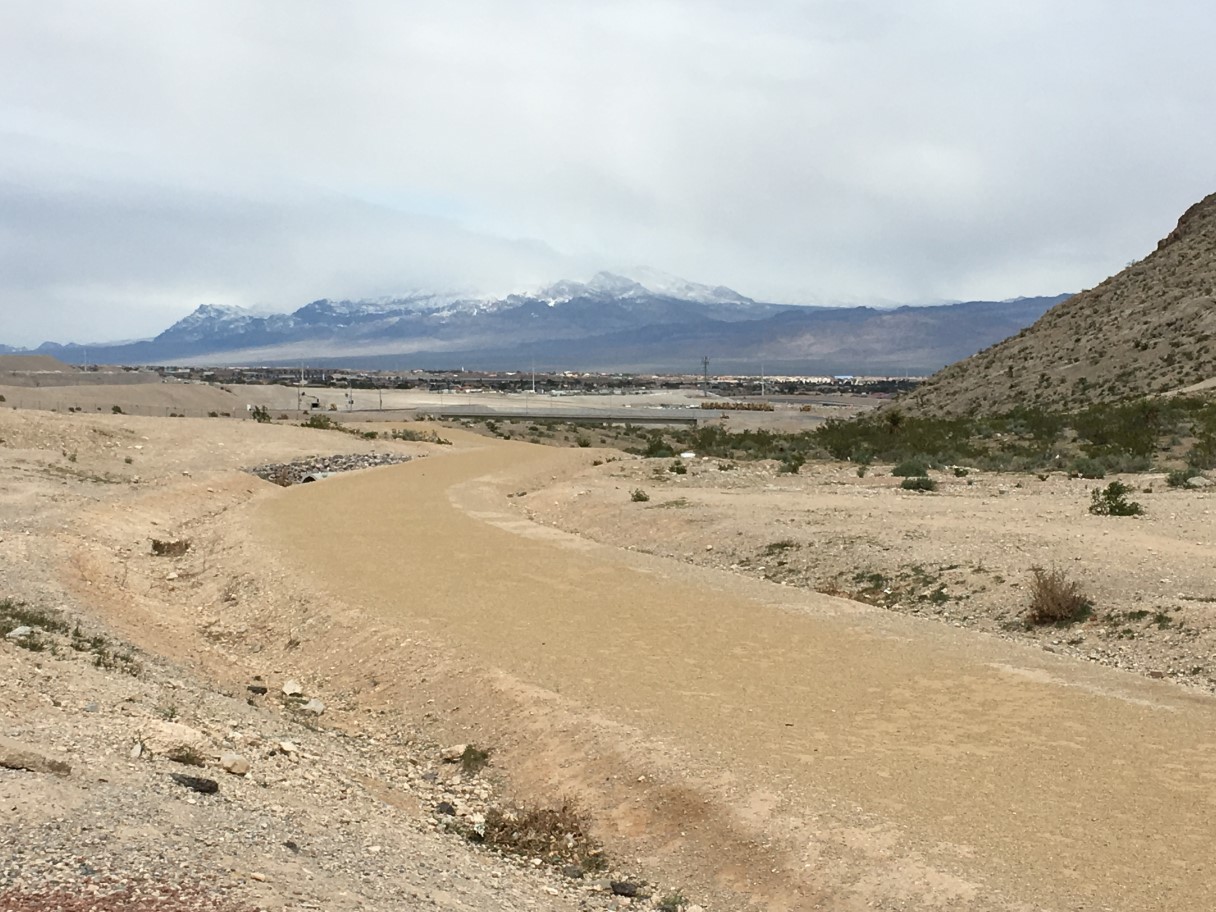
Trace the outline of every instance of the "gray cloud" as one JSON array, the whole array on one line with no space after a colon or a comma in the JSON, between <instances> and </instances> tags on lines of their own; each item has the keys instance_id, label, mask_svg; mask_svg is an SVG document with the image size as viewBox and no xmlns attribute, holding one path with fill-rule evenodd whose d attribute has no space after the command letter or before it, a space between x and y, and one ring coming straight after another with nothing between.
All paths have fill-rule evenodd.
<instances>
[{"instance_id":1,"label":"gray cloud","mask_svg":"<svg viewBox=\"0 0 1216 912\"><path fill-rule=\"evenodd\" d=\"M569 4L551 0L323 3L315 0L177 2L8 0L0 40L0 342L145 336L206 301L291 307L318 296L363 296L438 284L503 290L609 265L643 263L759 296L805 301L916 300L1049 293L1093 284L1149 249L1187 205L1211 191L1216 75L1205 41L1213 15L1203 2L966 3L932 0L913 3L686 0Z\"/></svg>"}]
</instances>

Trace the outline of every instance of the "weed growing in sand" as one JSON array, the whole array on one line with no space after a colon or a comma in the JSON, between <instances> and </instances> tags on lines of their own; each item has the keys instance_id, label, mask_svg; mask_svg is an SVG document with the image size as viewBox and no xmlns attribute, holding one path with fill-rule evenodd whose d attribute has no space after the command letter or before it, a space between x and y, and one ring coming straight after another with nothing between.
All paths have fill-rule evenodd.
<instances>
[{"instance_id":1,"label":"weed growing in sand","mask_svg":"<svg viewBox=\"0 0 1216 912\"><path fill-rule=\"evenodd\" d=\"M1031 569L1031 600L1026 616L1027 622L1032 625L1067 625L1088 617L1092 612L1092 604L1077 581L1069 578L1063 570L1056 568L1049 570L1037 567Z\"/></svg>"},{"instance_id":2,"label":"weed growing in sand","mask_svg":"<svg viewBox=\"0 0 1216 912\"><path fill-rule=\"evenodd\" d=\"M679 891L674 891L663 896L658 902L656 908L661 912L679 912L688 905L688 899Z\"/></svg>"},{"instance_id":3,"label":"weed growing in sand","mask_svg":"<svg viewBox=\"0 0 1216 912\"><path fill-rule=\"evenodd\" d=\"M94 665L105 670L117 670L136 677L142 668L128 651L117 649L105 636L98 634L86 635L78 623L73 628L57 613L7 600L0 600L0 636L5 636L13 630L24 626L32 629L33 633L13 641L17 645L30 651L41 652L49 649L53 655L60 655L60 646L65 645L77 653L92 653Z\"/></svg>"},{"instance_id":4,"label":"weed growing in sand","mask_svg":"<svg viewBox=\"0 0 1216 912\"><path fill-rule=\"evenodd\" d=\"M924 476L915 476L913 477L905 477L901 482L900 489L921 492L931 492L937 490L937 481Z\"/></svg>"},{"instance_id":5,"label":"weed growing in sand","mask_svg":"<svg viewBox=\"0 0 1216 912\"><path fill-rule=\"evenodd\" d=\"M1093 489L1091 493L1091 503L1088 511L1093 515L1126 516L1141 515L1144 511L1142 506L1137 502L1128 500L1126 495L1132 491L1131 487L1117 480L1107 485L1104 489Z\"/></svg>"},{"instance_id":6,"label":"weed growing in sand","mask_svg":"<svg viewBox=\"0 0 1216 912\"><path fill-rule=\"evenodd\" d=\"M462 772L468 776L474 776L488 765L492 753L487 749L482 749L472 745L468 745L461 755L459 760Z\"/></svg>"},{"instance_id":7,"label":"weed growing in sand","mask_svg":"<svg viewBox=\"0 0 1216 912\"><path fill-rule=\"evenodd\" d=\"M464 832L467 839L504 853L540 859L552 865L574 865L587 872L602 870L606 865L601 846L587 832L587 821L570 805L564 802L560 808L493 808L485 816L484 823L475 823Z\"/></svg>"},{"instance_id":8,"label":"weed growing in sand","mask_svg":"<svg viewBox=\"0 0 1216 912\"><path fill-rule=\"evenodd\" d=\"M647 502L651 499L646 491L640 488L635 488L631 494L631 502Z\"/></svg>"},{"instance_id":9,"label":"weed growing in sand","mask_svg":"<svg viewBox=\"0 0 1216 912\"><path fill-rule=\"evenodd\" d=\"M443 445L451 445L451 441L440 437L434 430L419 431L407 428L398 428L391 431L390 437L395 440L400 440L416 442L425 442Z\"/></svg>"}]
</instances>

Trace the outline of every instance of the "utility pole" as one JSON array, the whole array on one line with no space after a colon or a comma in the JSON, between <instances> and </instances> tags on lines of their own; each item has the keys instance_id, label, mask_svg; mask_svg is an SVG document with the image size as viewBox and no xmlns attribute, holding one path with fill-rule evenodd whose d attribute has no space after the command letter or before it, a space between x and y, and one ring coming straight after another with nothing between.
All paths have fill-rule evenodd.
<instances>
[{"instance_id":1,"label":"utility pole","mask_svg":"<svg viewBox=\"0 0 1216 912\"><path fill-rule=\"evenodd\" d=\"M703 377L703 384L704 394L707 398L709 395L709 359L707 355L702 357Z\"/></svg>"}]
</instances>

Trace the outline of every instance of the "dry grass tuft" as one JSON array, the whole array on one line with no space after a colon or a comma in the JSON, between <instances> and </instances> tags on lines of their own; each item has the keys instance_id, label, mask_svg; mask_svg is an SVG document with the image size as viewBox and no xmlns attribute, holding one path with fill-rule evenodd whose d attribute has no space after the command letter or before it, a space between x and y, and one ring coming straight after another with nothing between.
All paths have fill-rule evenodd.
<instances>
[{"instance_id":1,"label":"dry grass tuft","mask_svg":"<svg viewBox=\"0 0 1216 912\"><path fill-rule=\"evenodd\" d=\"M1092 604L1076 580L1069 579L1064 571L1058 568L1047 569L1032 567L1031 600L1027 620L1031 625L1069 624L1083 619L1091 613Z\"/></svg>"}]
</instances>

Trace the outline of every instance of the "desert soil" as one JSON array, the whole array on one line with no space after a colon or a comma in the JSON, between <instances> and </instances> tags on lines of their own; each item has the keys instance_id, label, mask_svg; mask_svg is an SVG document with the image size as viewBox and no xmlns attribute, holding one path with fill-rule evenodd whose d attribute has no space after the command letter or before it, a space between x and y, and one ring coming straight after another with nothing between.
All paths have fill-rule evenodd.
<instances>
[{"instance_id":1,"label":"desert soil","mask_svg":"<svg viewBox=\"0 0 1216 912\"><path fill-rule=\"evenodd\" d=\"M1216 834L1216 700L1211 695L1211 495L1137 478L1145 518L1089 517L1087 485L1061 478L947 477L936 495L901 492L890 475L811 465L792 477L769 465L690 460L687 474L609 450L546 448L440 429L455 445L391 442L249 421L0 412L0 597L55 610L104 645L74 650L67 634L44 636L59 654L0 643L0 748L70 763L71 774L0 768L0 909L30 908L34 892L181 889L174 901L239 908L649 908L677 892L708 909L1209 909L1216 878L1209 849ZM476 849L455 833L498 805L557 806L577 804L604 845L610 870L574 880L552 867ZM1097 607L1091 620L1071 629L1026 633L1016 625L1031 565L1062 565L1085 585ZM242 469L308 455L375 451L415 456L409 462L281 489ZM172 720L202 738L201 769L134 747ZM476 775L442 759L459 742L490 749L491 766ZM220 792L200 796L171 780L174 771L214 778ZM293 681L325 707L317 716L281 694ZM181 556L152 555L151 539L191 541ZM610 880L640 883L647 900L612 896ZM221 769L220 754L239 753L251 766L244 777ZM94 667L96 651L126 655L139 666Z\"/></svg>"}]
</instances>

